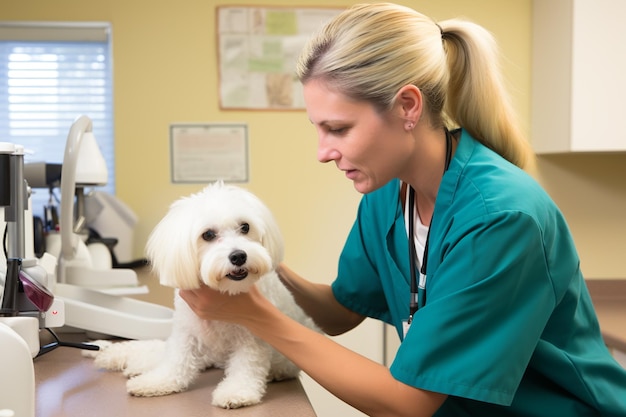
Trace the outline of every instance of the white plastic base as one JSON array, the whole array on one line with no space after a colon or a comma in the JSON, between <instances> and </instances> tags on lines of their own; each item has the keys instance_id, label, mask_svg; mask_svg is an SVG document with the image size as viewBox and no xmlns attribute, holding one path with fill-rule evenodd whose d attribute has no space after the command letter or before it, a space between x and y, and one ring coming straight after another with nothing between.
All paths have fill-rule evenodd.
<instances>
[{"instance_id":1,"label":"white plastic base","mask_svg":"<svg viewBox=\"0 0 626 417\"><path fill-rule=\"evenodd\" d=\"M67 265L65 268L65 283L72 285L87 287L94 289L127 288L132 289L137 287L139 283L136 272L131 269L109 269L103 270L80 266Z\"/></svg>"},{"instance_id":2,"label":"white plastic base","mask_svg":"<svg viewBox=\"0 0 626 417\"><path fill-rule=\"evenodd\" d=\"M35 386L34 367L29 347L22 337L10 327L4 323L0 321L0 344L2 351L0 358L0 368L2 372L0 376L0 412L7 416L35 417ZM34 319L37 328L37 320Z\"/></svg>"},{"instance_id":3,"label":"white plastic base","mask_svg":"<svg viewBox=\"0 0 626 417\"><path fill-rule=\"evenodd\" d=\"M95 290L68 284L57 283L54 296L63 300L65 307L65 324L72 327L98 333L130 339L167 339L172 331L173 309L147 302L108 294Z\"/></svg>"},{"instance_id":4,"label":"white plastic base","mask_svg":"<svg viewBox=\"0 0 626 417\"><path fill-rule=\"evenodd\" d=\"M72 259L61 259L61 236L57 233L50 233L46 238L47 251L58 259L58 267L56 273L56 281L67 284L89 288L118 295L148 294L148 288L140 285L135 271L131 269L119 268L113 268L110 253L107 247L103 244L98 243L87 245L81 239L86 237L77 235L77 248Z\"/></svg>"},{"instance_id":5,"label":"white plastic base","mask_svg":"<svg viewBox=\"0 0 626 417\"><path fill-rule=\"evenodd\" d=\"M32 359L38 354L40 348L39 339L39 320L34 317L16 316L14 317L0 317L0 324L3 324L9 327L23 339L29 350ZM0 346L4 346L1 343Z\"/></svg>"}]
</instances>

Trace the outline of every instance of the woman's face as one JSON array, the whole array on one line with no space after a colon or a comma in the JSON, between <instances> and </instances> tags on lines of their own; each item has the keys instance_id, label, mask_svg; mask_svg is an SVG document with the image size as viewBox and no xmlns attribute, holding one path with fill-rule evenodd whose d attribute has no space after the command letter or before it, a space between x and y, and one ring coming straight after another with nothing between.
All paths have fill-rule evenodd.
<instances>
[{"instance_id":1,"label":"woman's face","mask_svg":"<svg viewBox=\"0 0 626 417\"><path fill-rule=\"evenodd\" d=\"M323 163L334 161L339 169L344 172L347 178L353 181L355 189L361 193L368 193L381 187L394 178L398 177L406 165L413 150L414 140L411 134L404 128L406 121L392 112L381 114L368 102L351 100L347 97L328 88L324 82L317 80L311 80L304 85L304 99L309 118L316 128L318 135L318 160Z\"/></svg>"}]
</instances>

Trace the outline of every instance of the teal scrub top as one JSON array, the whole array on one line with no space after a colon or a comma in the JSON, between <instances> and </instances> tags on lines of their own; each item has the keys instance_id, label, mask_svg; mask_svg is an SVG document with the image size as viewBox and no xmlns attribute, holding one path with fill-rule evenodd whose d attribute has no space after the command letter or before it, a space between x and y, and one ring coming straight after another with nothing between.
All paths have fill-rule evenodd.
<instances>
[{"instance_id":1,"label":"teal scrub top","mask_svg":"<svg viewBox=\"0 0 626 417\"><path fill-rule=\"evenodd\" d=\"M450 395L435 416L617 416L626 417L626 372L611 356L602 339L597 319L579 265L579 258L566 222L558 208L543 189L527 174L472 138L463 130L454 157L440 184L430 231L425 304L416 313L407 334L403 338L403 323L409 315L410 287L409 249L400 195L400 182L396 180L362 198L357 217L340 257L337 277L331 286L336 299L346 307L363 315L379 319L395 326L402 341L390 370L394 378L408 385Z\"/></svg>"}]
</instances>

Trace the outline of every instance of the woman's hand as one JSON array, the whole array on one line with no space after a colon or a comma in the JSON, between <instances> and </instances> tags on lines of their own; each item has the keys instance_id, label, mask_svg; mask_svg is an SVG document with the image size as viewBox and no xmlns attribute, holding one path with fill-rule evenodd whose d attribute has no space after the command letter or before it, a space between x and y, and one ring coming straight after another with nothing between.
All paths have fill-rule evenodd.
<instances>
[{"instance_id":1,"label":"woman's hand","mask_svg":"<svg viewBox=\"0 0 626 417\"><path fill-rule=\"evenodd\" d=\"M248 292L232 295L217 291L206 286L192 290L180 290L179 295L189 306L196 315L202 319L207 320L216 320L241 324L245 324L246 317L254 316L254 313L260 304L267 301L254 285Z\"/></svg>"}]
</instances>

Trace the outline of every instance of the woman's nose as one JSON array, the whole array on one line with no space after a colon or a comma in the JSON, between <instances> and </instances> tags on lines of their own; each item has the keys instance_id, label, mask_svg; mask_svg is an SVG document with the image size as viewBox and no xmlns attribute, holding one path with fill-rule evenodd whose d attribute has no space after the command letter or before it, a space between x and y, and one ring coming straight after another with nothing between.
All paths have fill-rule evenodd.
<instances>
[{"instance_id":1,"label":"woman's nose","mask_svg":"<svg viewBox=\"0 0 626 417\"><path fill-rule=\"evenodd\" d=\"M318 142L317 158L319 162L325 163L338 160L341 154L333 147L320 135Z\"/></svg>"}]
</instances>

